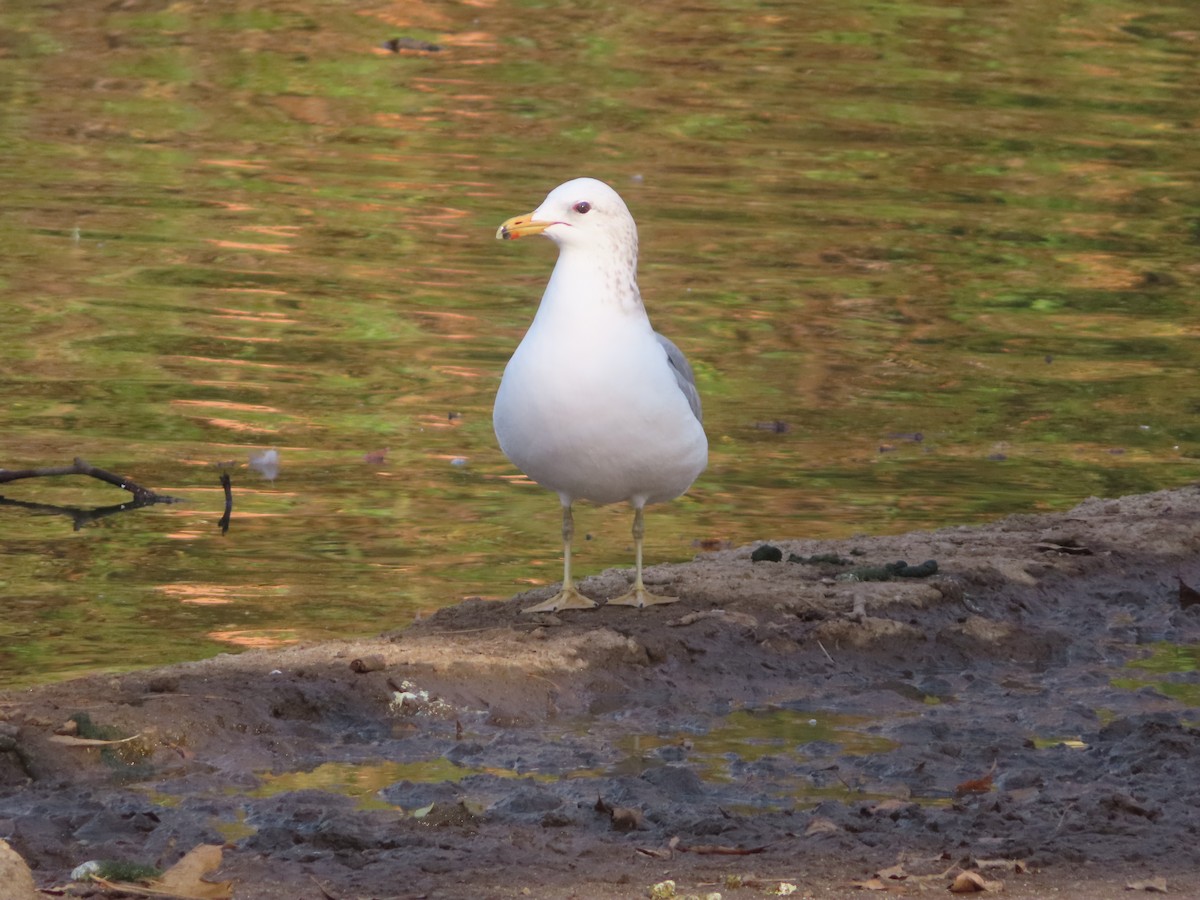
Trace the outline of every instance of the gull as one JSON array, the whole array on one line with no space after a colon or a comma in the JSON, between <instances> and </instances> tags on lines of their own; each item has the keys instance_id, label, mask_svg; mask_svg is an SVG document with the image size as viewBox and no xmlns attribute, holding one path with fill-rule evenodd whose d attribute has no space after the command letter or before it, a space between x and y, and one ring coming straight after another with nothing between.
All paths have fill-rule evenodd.
<instances>
[{"instance_id":1,"label":"gull","mask_svg":"<svg viewBox=\"0 0 1200 900\"><path fill-rule=\"evenodd\" d=\"M493 425L501 450L529 479L558 494L562 507L563 581L561 590L548 600L525 609L524 613L592 608L598 604L580 593L571 577L572 505L576 499L605 504L627 501L635 511L632 531L636 552L636 576L630 591L607 602L638 607L674 602L679 598L651 594L643 584L644 505L670 500L684 493L707 465L707 443L694 373L675 343L652 330L636 280L638 242L635 222L619 193L600 180L581 177L556 187L533 213L509 219L500 226L496 237L509 240L543 234L558 246L558 257L533 321L507 365L494 404Z\"/></svg>"}]
</instances>

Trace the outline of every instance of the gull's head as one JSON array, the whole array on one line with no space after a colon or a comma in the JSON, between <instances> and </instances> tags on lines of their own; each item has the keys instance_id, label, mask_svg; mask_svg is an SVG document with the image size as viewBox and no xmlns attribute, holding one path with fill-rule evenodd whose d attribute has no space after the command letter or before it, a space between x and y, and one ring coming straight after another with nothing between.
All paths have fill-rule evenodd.
<instances>
[{"instance_id":1,"label":"gull's head","mask_svg":"<svg viewBox=\"0 0 1200 900\"><path fill-rule=\"evenodd\" d=\"M509 219L500 226L496 238L510 240L538 234L548 237L563 249L572 248L616 252L623 256L632 255L636 260L637 234L633 218L619 194L604 182L591 178L578 178L560 185L550 192L540 206L531 213Z\"/></svg>"}]
</instances>

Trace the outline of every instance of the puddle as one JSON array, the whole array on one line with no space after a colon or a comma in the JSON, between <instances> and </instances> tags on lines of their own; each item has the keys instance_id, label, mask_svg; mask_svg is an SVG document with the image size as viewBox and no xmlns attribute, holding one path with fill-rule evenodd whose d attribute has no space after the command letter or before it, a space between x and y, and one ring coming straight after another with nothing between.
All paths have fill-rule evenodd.
<instances>
[{"instance_id":1,"label":"puddle","mask_svg":"<svg viewBox=\"0 0 1200 900\"><path fill-rule=\"evenodd\" d=\"M768 757L786 757L793 763L807 761L806 746L822 745L816 755L825 756L835 751L850 756L886 753L900 746L897 742L866 733L863 728L875 720L868 717L799 710L772 708L736 711L725 717L722 724L706 733L698 734L683 731L654 735L631 735L618 744L627 755L614 769L614 774L639 774L672 758L671 748L679 748L681 759L686 759L703 779L718 782L732 782L740 777L732 771L734 764L756 762Z\"/></svg>"},{"instance_id":2,"label":"puddle","mask_svg":"<svg viewBox=\"0 0 1200 900\"><path fill-rule=\"evenodd\" d=\"M212 827L224 838L227 843L233 844L256 833L257 829L246 822L246 810L238 810L233 821L220 819L211 821Z\"/></svg>"},{"instance_id":3,"label":"puddle","mask_svg":"<svg viewBox=\"0 0 1200 900\"><path fill-rule=\"evenodd\" d=\"M1200 644L1182 644L1163 642L1150 645L1151 654L1147 657L1129 662L1125 668L1144 670L1159 673L1193 673L1200 669Z\"/></svg>"},{"instance_id":4,"label":"puddle","mask_svg":"<svg viewBox=\"0 0 1200 900\"><path fill-rule=\"evenodd\" d=\"M1200 707L1200 684L1184 683L1131 678L1114 678L1111 683L1114 687L1134 691L1149 687L1172 699L1176 700L1188 706Z\"/></svg>"},{"instance_id":5,"label":"puddle","mask_svg":"<svg viewBox=\"0 0 1200 900\"><path fill-rule=\"evenodd\" d=\"M899 746L896 742L866 733L865 728L874 721L867 717L775 708L733 712L705 734L681 730L655 735L629 735L616 739L620 761L605 769L583 768L547 772L483 766L463 766L445 758L406 762L378 761L363 763L329 762L310 770L260 775L260 785L249 791L236 791L249 797L262 798L303 790L318 790L352 798L360 811L404 808L385 799L384 791L403 781L418 784L457 783L473 774L550 783L567 779L640 774L674 761L685 762L704 780L714 784L732 784L746 778L743 768L776 757L786 760L785 770L809 760L804 748L815 747L814 758L837 754L853 756L887 753ZM826 799L864 798L875 795L832 779L819 785L800 772L792 774L775 773L770 780L784 781L772 792L795 801L816 802ZM237 828L237 823L223 823L222 827Z\"/></svg>"},{"instance_id":6,"label":"puddle","mask_svg":"<svg viewBox=\"0 0 1200 900\"><path fill-rule=\"evenodd\" d=\"M1127 677L1112 678L1113 687L1135 691L1148 687L1189 706L1200 707L1200 685L1195 678L1200 666L1200 644L1183 644L1163 642L1150 645L1150 654L1146 657L1129 662L1124 668L1137 673ZM1167 676L1163 677L1139 677L1143 673L1147 676Z\"/></svg>"},{"instance_id":7,"label":"puddle","mask_svg":"<svg viewBox=\"0 0 1200 900\"><path fill-rule=\"evenodd\" d=\"M422 783L458 782L471 775L485 774L503 778L532 778L536 780L556 780L551 776L521 773L509 769L482 767L478 768L462 767L444 758L415 762L325 763L312 770L260 776L262 784L245 795L262 798L300 790L319 790L354 798L358 809L394 809L398 807L379 796L380 791L402 781Z\"/></svg>"}]
</instances>

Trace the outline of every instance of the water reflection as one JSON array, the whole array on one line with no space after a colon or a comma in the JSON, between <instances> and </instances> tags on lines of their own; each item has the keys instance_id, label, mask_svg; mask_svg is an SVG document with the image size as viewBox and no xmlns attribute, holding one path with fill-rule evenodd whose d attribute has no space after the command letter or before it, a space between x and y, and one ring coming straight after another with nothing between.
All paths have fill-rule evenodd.
<instances>
[{"instance_id":1,"label":"water reflection","mask_svg":"<svg viewBox=\"0 0 1200 900\"><path fill-rule=\"evenodd\" d=\"M152 506L157 501L149 500L133 500L123 503L86 509L78 507L21 501L0 496L0 506L24 510L36 514L63 515L71 519L73 530L77 531L108 516Z\"/></svg>"},{"instance_id":2,"label":"water reflection","mask_svg":"<svg viewBox=\"0 0 1200 900\"><path fill-rule=\"evenodd\" d=\"M239 645L230 635L373 633L465 596L505 597L522 585L556 580L558 559L541 557L559 526L538 489L515 482L490 433L490 403L504 363L530 318L553 252L505 255L491 241L497 222L567 178L588 173L614 182L642 226L642 286L657 326L676 337L696 366L711 443L711 467L685 500L652 510L648 560L687 559L695 542L891 531L1067 506L1085 497L1181 485L1197 476L1194 164L1196 29L1188 10L1117 1L1100 8L1021 0L964 7L909 2L537 8L496 4L287 4L254 10L223 1L112 8L86 0L67 8L36 3L0 11L0 185L5 195L0 266L2 467L36 466L82 454L189 501L71 530L66 522L0 508L0 585L10 612L0 627L0 682L21 683L84 670L188 658ZM621 510L582 508L580 572L628 563L628 525ZM237 468L233 528L221 538L222 493L212 465L272 449L287 461L274 483ZM28 484L5 495L32 504L104 505L103 495ZM439 53L381 49L395 36L439 44ZM230 603L182 602L192 588Z\"/></svg>"}]
</instances>

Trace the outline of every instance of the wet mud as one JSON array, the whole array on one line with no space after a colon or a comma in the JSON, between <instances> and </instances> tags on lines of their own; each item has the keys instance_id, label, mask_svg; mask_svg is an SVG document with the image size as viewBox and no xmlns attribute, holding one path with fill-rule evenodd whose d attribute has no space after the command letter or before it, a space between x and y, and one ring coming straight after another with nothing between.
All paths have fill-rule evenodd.
<instances>
[{"instance_id":1,"label":"wet mud","mask_svg":"<svg viewBox=\"0 0 1200 900\"><path fill-rule=\"evenodd\" d=\"M0 835L28 863L39 888L63 887L82 861L113 858L167 867L197 843L225 844L219 879L233 879L237 898L644 897L669 878L679 895L763 896L795 884L794 896L831 897L944 890L960 871L974 871L1010 897L1127 897L1126 885L1161 877L1176 894L1200 893L1199 678L1200 607L1180 584L1200 583L1200 490L1188 489L1111 500L1093 499L1064 514L1013 517L987 526L838 541L776 541L777 556L750 546L649 569L647 581L680 602L640 611L621 608L524 616L519 610L549 595L550 587L501 603L468 601L380 639L254 652L115 677L96 677L0 695ZM602 599L626 590L630 572L613 570L582 582L583 592Z\"/></svg>"}]
</instances>

